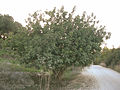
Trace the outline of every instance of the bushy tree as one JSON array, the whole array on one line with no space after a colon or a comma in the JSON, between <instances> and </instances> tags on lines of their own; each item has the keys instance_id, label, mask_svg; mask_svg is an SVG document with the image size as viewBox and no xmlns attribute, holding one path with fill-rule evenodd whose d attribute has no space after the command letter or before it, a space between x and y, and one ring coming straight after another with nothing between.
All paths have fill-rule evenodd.
<instances>
[{"instance_id":1,"label":"bushy tree","mask_svg":"<svg viewBox=\"0 0 120 90\"><path fill-rule=\"evenodd\" d=\"M21 53L22 51L19 53L21 57L21 62L24 63L34 66L39 69L42 65L43 70L51 70L55 77L60 79L63 73L68 67L73 66L83 66L83 67L91 64L96 56L101 50L101 45L104 40L104 38L108 39L109 37L109 33L105 32L105 27L103 26L98 27L96 24L99 22L95 20L96 17L92 14L88 17L85 12L84 12L82 16L77 15L77 16L74 15L75 9L74 7L71 13L69 13L66 11L64 11L64 7L63 6L60 10L56 10L56 8L55 8L51 11L45 11L44 13L36 12L33 14L26 20L28 33L26 36L29 37L29 40L25 40L25 42L20 42L24 48L24 53Z\"/></svg>"}]
</instances>

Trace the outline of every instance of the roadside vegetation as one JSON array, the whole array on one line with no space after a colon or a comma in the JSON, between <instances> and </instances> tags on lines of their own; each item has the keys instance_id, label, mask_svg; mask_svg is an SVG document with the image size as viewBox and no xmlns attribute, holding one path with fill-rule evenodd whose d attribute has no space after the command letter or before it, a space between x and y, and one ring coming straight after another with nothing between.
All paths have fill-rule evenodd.
<instances>
[{"instance_id":1,"label":"roadside vegetation","mask_svg":"<svg viewBox=\"0 0 120 90\"><path fill-rule=\"evenodd\" d=\"M101 49L101 45L104 41L104 39L109 39L110 37L110 33L106 32L104 26L98 26L99 21L95 19L97 18L93 14L89 15L87 15L85 11L82 15L83 16L75 15L74 14L75 10L75 6L73 9L70 13L64 10L64 7L58 10L55 7L53 10L49 11L40 12L38 11L30 15L26 20L27 25L24 27L19 23L14 21L13 17L12 17L8 15L0 15L0 72L0 77L4 79L0 81L0 85L3 89L10 88L11 85L16 86L14 89L22 88L21 90L25 89L26 90L32 90L38 88L38 89L49 90L63 90L64 87L77 76L77 75L81 73L76 72L73 68L77 68L78 70L76 71L81 71L84 67L88 66L95 60L96 56L100 53ZM8 85L8 87L6 86L6 82ZM17 83L16 82L18 81L18 85L16 85ZM8 81L11 83L7 83ZM26 80L31 80L29 81ZM62 88L60 89L57 88Z\"/></svg>"},{"instance_id":2,"label":"roadside vegetation","mask_svg":"<svg viewBox=\"0 0 120 90\"><path fill-rule=\"evenodd\" d=\"M96 59L94 63L97 64L102 64L104 66L109 67L119 72L120 72L120 48L114 48L110 49L106 47L104 47L102 51L100 56L97 58Z\"/></svg>"}]
</instances>

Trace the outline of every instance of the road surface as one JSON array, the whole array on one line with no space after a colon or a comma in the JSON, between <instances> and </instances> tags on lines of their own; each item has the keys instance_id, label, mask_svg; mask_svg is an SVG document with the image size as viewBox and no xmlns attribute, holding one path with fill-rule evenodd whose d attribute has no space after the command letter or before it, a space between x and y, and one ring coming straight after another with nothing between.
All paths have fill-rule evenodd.
<instances>
[{"instance_id":1,"label":"road surface","mask_svg":"<svg viewBox=\"0 0 120 90\"><path fill-rule=\"evenodd\" d=\"M103 67L98 65L91 65L89 68L85 68L85 71L82 73L90 75L94 77L95 77L96 81L96 85L95 83L96 87L97 88L91 90L120 90L120 73L119 73L108 68Z\"/></svg>"}]
</instances>

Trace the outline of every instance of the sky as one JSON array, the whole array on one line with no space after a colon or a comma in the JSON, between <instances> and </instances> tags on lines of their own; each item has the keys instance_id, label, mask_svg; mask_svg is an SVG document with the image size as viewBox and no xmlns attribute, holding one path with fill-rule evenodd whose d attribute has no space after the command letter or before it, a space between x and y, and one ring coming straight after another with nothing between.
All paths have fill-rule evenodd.
<instances>
[{"instance_id":1,"label":"sky","mask_svg":"<svg viewBox=\"0 0 120 90\"><path fill-rule=\"evenodd\" d=\"M93 14L96 15L98 21L99 20L101 25L105 25L106 27L106 31L111 33L112 34L110 39L106 41L106 46L109 48L113 48L113 45L116 48L120 47L120 9L120 0L0 0L0 14L8 14L14 18L14 20L20 22L24 27L25 25L25 19L27 19L29 13L31 13L31 14L38 10L46 11L44 10L48 9L46 10L52 10L55 6L58 9L62 7L60 6L64 6L65 10L69 11L70 12L75 5L76 7L76 14L80 14L81 15L85 10L89 16L91 13L95 13Z\"/></svg>"}]
</instances>

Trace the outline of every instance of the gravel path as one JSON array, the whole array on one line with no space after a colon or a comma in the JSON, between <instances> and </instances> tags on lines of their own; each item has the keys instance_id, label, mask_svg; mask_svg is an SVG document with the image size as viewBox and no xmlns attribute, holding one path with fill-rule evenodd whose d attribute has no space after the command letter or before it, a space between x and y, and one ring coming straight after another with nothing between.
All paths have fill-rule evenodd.
<instances>
[{"instance_id":1,"label":"gravel path","mask_svg":"<svg viewBox=\"0 0 120 90\"><path fill-rule=\"evenodd\" d=\"M88 75L95 77L96 80L95 87L94 89L88 89L91 90L120 90L120 73L119 73L108 68L103 67L98 65L92 65L88 68L85 68L85 72L84 70L83 74Z\"/></svg>"}]
</instances>

